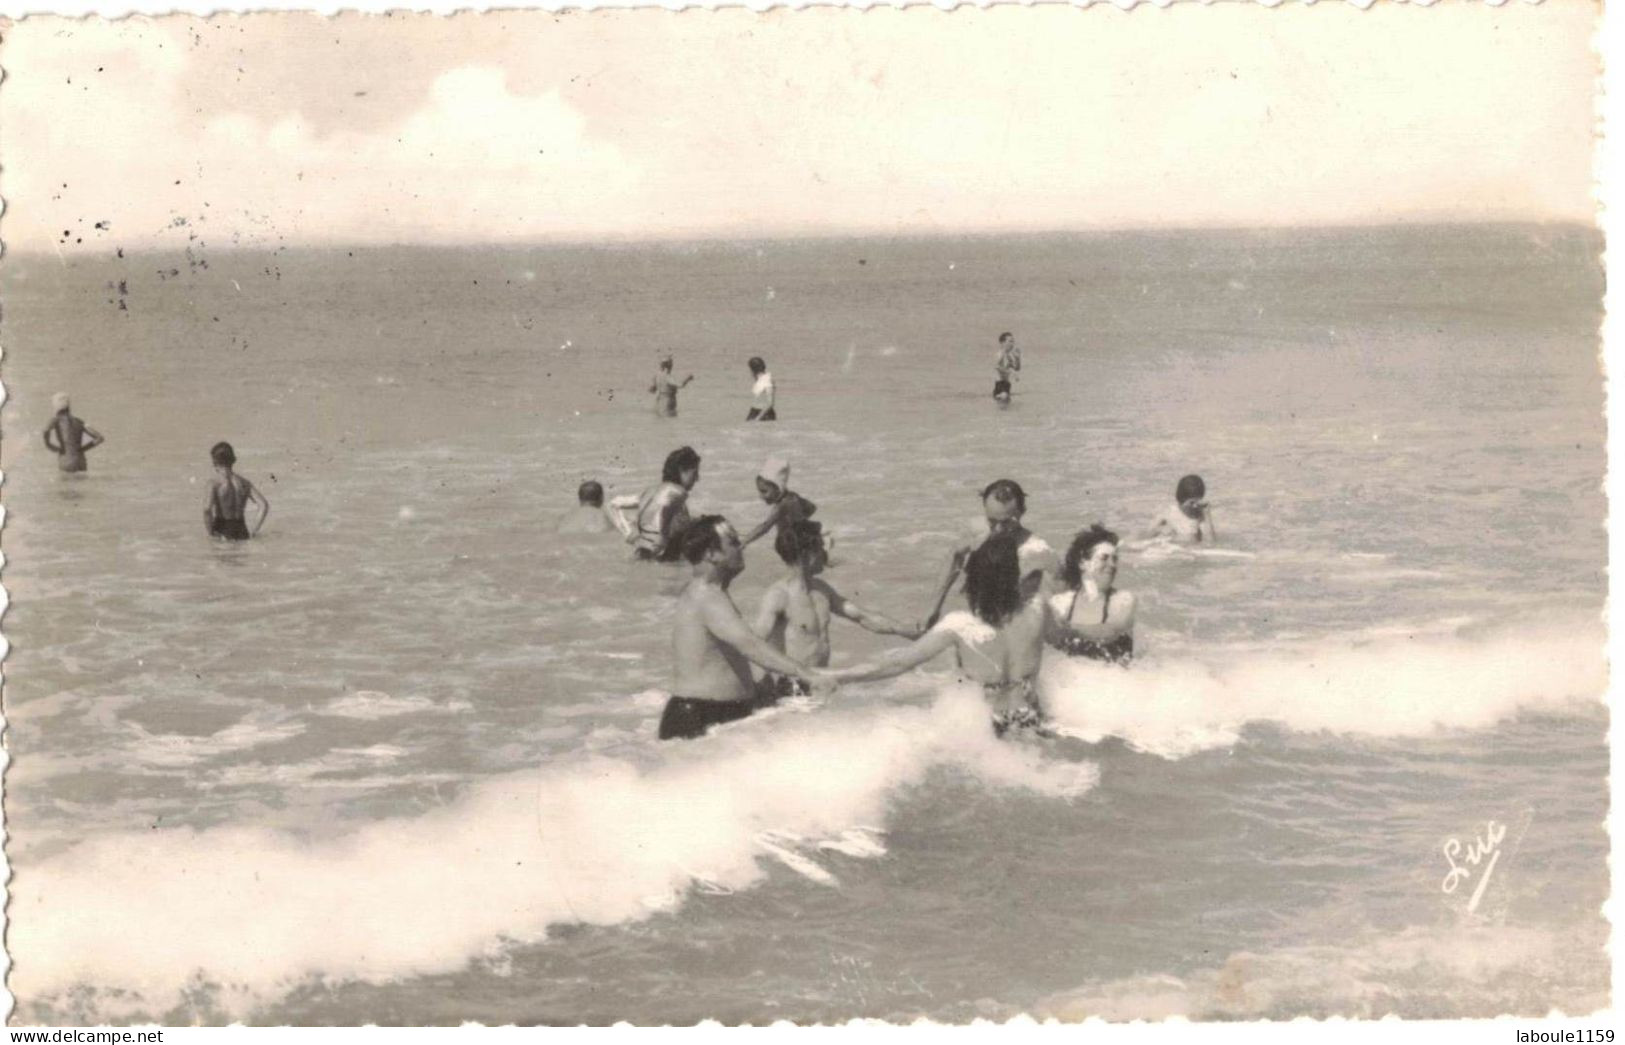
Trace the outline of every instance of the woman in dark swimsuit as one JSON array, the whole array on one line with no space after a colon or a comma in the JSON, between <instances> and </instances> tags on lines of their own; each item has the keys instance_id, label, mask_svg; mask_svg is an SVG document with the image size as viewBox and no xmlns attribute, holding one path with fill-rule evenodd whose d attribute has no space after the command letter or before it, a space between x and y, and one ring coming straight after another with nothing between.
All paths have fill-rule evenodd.
<instances>
[{"instance_id":1,"label":"woman in dark swimsuit","mask_svg":"<svg viewBox=\"0 0 1625 1045\"><path fill-rule=\"evenodd\" d=\"M1118 562L1118 536L1097 523L1075 537L1064 560L1062 577L1068 589L1052 597L1051 607L1057 619L1072 631L1055 645L1069 655L1126 665L1133 659L1133 632L1136 605L1133 593L1114 588Z\"/></svg>"}]
</instances>

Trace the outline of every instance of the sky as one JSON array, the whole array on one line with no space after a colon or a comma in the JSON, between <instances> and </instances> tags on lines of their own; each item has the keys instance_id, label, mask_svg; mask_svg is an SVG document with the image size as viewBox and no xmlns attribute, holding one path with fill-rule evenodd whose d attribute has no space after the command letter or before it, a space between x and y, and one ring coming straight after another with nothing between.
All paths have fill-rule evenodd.
<instances>
[{"instance_id":1,"label":"sky","mask_svg":"<svg viewBox=\"0 0 1625 1045\"><path fill-rule=\"evenodd\" d=\"M74 251L176 247L205 232L212 246L644 239L1482 220L1591 221L1597 61L1591 47L1598 7L1587 0L1492 6L1470 0L1430 5L1216 5L871 9L721 10L319 17L292 13L102 21L28 18L0 29L0 192L8 201L0 232L10 250Z\"/></svg>"}]
</instances>

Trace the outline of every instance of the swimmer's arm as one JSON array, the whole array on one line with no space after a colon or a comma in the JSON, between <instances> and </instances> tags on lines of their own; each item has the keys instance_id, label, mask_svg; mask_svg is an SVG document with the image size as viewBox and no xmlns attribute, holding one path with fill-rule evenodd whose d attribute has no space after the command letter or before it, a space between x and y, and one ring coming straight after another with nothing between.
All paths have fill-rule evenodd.
<instances>
[{"instance_id":1,"label":"swimmer's arm","mask_svg":"<svg viewBox=\"0 0 1625 1045\"><path fill-rule=\"evenodd\" d=\"M829 599L831 612L876 633L894 635L914 639L923 634L920 630L899 623L881 613L869 610L844 596L826 584L820 584Z\"/></svg>"},{"instance_id":2,"label":"swimmer's arm","mask_svg":"<svg viewBox=\"0 0 1625 1045\"><path fill-rule=\"evenodd\" d=\"M956 645L956 640L951 632L940 630L932 630L908 645L890 650L868 663L828 672L838 682L854 682L869 681L892 677L925 663Z\"/></svg>"},{"instance_id":3,"label":"swimmer's arm","mask_svg":"<svg viewBox=\"0 0 1625 1045\"><path fill-rule=\"evenodd\" d=\"M753 663L765 669L811 682L813 678L808 668L775 649L752 631L739 614L726 599L706 600L704 611L704 621L709 632L718 640L732 647Z\"/></svg>"},{"instance_id":4,"label":"swimmer's arm","mask_svg":"<svg viewBox=\"0 0 1625 1045\"><path fill-rule=\"evenodd\" d=\"M741 540L742 546L747 546L766 534L780 521L785 509L785 498L772 505L766 518Z\"/></svg>"},{"instance_id":5,"label":"swimmer's arm","mask_svg":"<svg viewBox=\"0 0 1625 1045\"><path fill-rule=\"evenodd\" d=\"M53 419L52 423L46 427L43 433L43 437L46 447L54 453L60 454L63 450L55 419ZM53 443L53 436L58 437Z\"/></svg>"},{"instance_id":6,"label":"swimmer's arm","mask_svg":"<svg viewBox=\"0 0 1625 1045\"><path fill-rule=\"evenodd\" d=\"M105 439L98 431L86 425L83 430L84 434L88 437L89 441L82 445L82 452L86 452L104 443Z\"/></svg>"},{"instance_id":7,"label":"swimmer's arm","mask_svg":"<svg viewBox=\"0 0 1625 1045\"><path fill-rule=\"evenodd\" d=\"M963 568L965 561L971 550L968 546L962 546L955 549L951 556L949 567L933 604L933 608L922 626L922 630L928 630L935 625L944 604Z\"/></svg>"},{"instance_id":8,"label":"swimmer's arm","mask_svg":"<svg viewBox=\"0 0 1625 1045\"><path fill-rule=\"evenodd\" d=\"M686 376L678 387L681 388L686 388L688 384L694 380L694 375L691 374Z\"/></svg>"},{"instance_id":9,"label":"swimmer's arm","mask_svg":"<svg viewBox=\"0 0 1625 1045\"><path fill-rule=\"evenodd\" d=\"M1199 526L1205 529L1205 540L1209 542L1216 542L1216 531L1212 519L1212 508L1204 506L1203 518Z\"/></svg>"},{"instance_id":10,"label":"swimmer's arm","mask_svg":"<svg viewBox=\"0 0 1625 1045\"><path fill-rule=\"evenodd\" d=\"M259 508L259 515L250 533L256 536L266 520L270 510L269 500L251 483L244 479L248 499Z\"/></svg>"},{"instance_id":11,"label":"swimmer's arm","mask_svg":"<svg viewBox=\"0 0 1625 1045\"><path fill-rule=\"evenodd\" d=\"M211 480L206 489L206 499L203 514L206 530L212 532L215 515L216 499L215 494L219 480Z\"/></svg>"}]
</instances>

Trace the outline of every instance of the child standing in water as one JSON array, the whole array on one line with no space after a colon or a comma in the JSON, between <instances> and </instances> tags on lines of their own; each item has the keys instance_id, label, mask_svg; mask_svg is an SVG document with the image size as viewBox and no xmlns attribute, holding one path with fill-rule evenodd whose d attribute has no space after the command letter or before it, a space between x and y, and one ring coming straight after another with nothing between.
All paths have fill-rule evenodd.
<instances>
[{"instance_id":1,"label":"child standing in water","mask_svg":"<svg viewBox=\"0 0 1625 1045\"><path fill-rule=\"evenodd\" d=\"M654 396L654 411L657 416L670 417L677 417L677 396L679 391L687 386L694 379L692 373L679 382L675 380L673 371L674 361L671 352L665 352L660 358L658 368L650 387L650 391Z\"/></svg>"},{"instance_id":2,"label":"child standing in water","mask_svg":"<svg viewBox=\"0 0 1625 1045\"><path fill-rule=\"evenodd\" d=\"M53 398L53 419L43 432L45 446L58 455L58 463L60 471L74 473L87 471L86 453L104 442L103 437L71 413L69 398L66 393L57 393Z\"/></svg>"},{"instance_id":3,"label":"child standing in water","mask_svg":"<svg viewBox=\"0 0 1625 1045\"><path fill-rule=\"evenodd\" d=\"M220 442L211 447L211 459L217 474L210 484L204 514L206 528L211 536L229 540L247 540L252 535L257 535L269 512L269 501L245 478L233 472L236 459L232 446L226 442ZM257 505L260 513L251 532L245 522L245 508L250 501Z\"/></svg>"}]
</instances>

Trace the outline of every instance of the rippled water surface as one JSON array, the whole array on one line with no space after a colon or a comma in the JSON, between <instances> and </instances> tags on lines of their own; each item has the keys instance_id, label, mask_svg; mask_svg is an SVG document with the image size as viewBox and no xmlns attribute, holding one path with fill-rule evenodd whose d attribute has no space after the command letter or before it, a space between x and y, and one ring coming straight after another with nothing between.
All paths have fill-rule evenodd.
<instances>
[{"instance_id":1,"label":"rippled water surface","mask_svg":"<svg viewBox=\"0 0 1625 1045\"><path fill-rule=\"evenodd\" d=\"M204 268L167 258L6 260L7 692L13 975L19 1018L279 1022L589 1022L1009 1016L1479 1015L1589 1010L1606 1003L1606 719L1600 617L1605 588L1599 241L1580 230L1520 227L712 245L668 248L213 253ZM1088 521L1138 530L1188 470L1206 476L1224 554L1129 554L1119 581L1140 595L1140 660L1130 673L1051 663L1044 682L1073 739L1044 748L996 743L948 665L675 745L655 744L677 571L631 564L616 540L554 537L551 523L586 477L635 494L683 442L705 457L694 506L749 524L761 517L751 478L764 456L781 453L839 538L833 584L895 617L922 616L947 548L978 515L977 488L1007 474L1030 492L1029 525L1058 546ZM227 548L201 532L208 446L224 437L274 506L262 540ZM58 389L108 438L85 477L61 477L37 437ZM1444 893L1447 840L1471 841L1492 819L1507 829L1493 878ZM652 417L643 389L659 348L696 375L673 422ZM779 381L779 424L746 427L747 356L761 354ZM989 402L995 335L1015 331L1027 360L1010 409ZM780 567L764 542L733 589L747 613ZM848 663L890 642L838 622L835 660Z\"/></svg>"}]
</instances>

